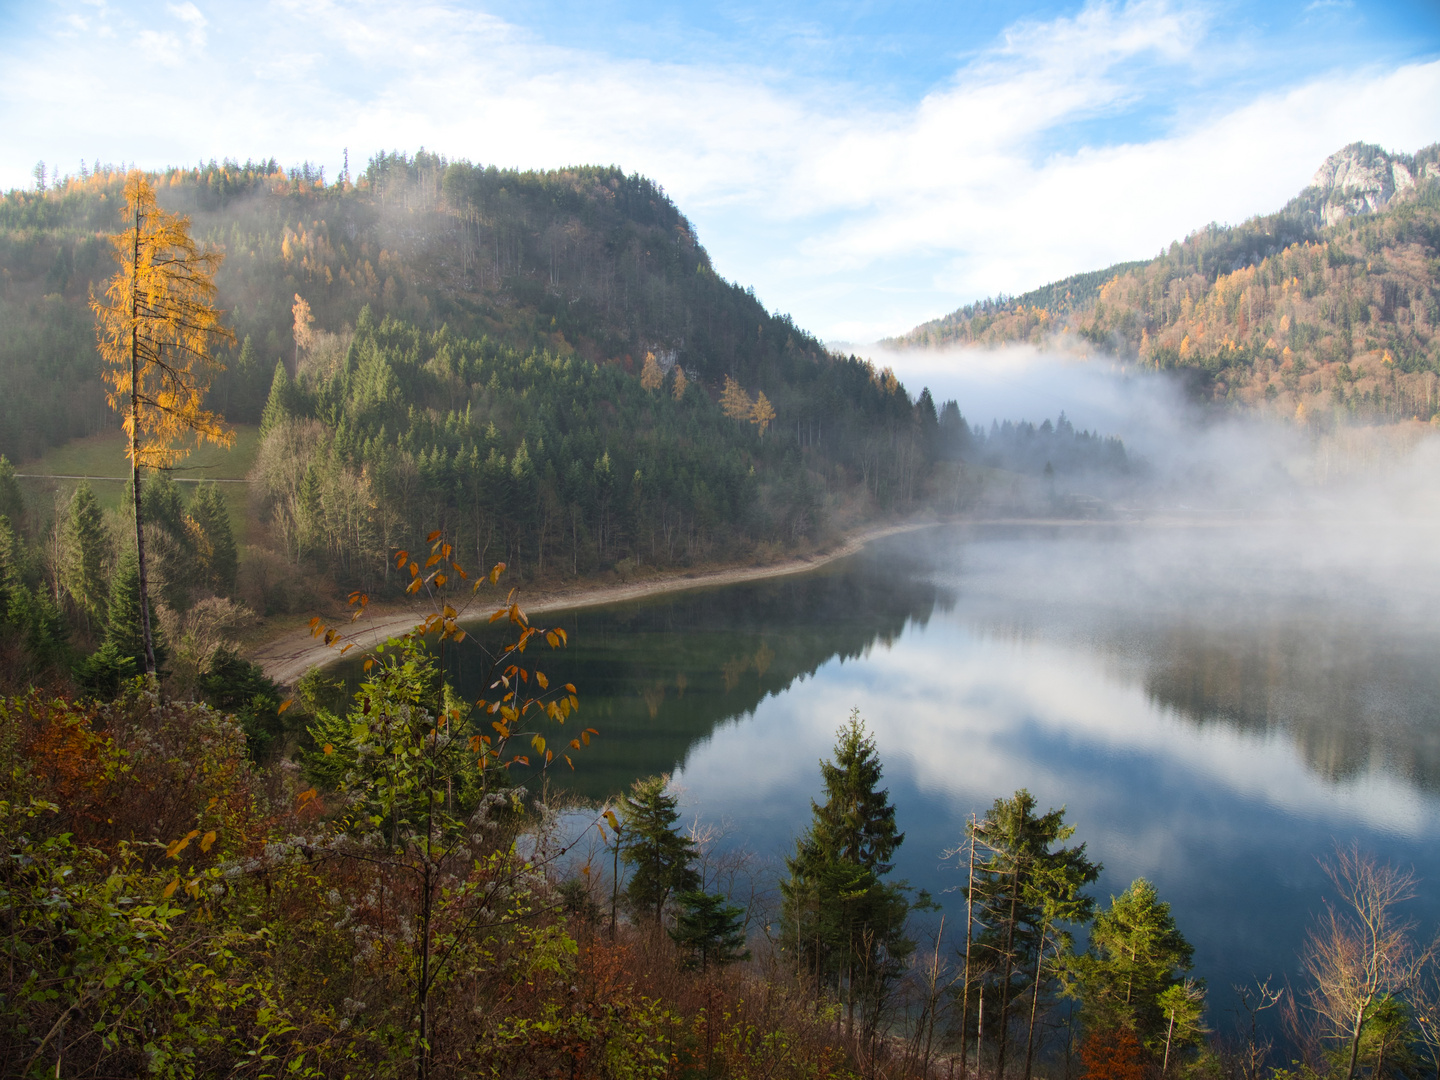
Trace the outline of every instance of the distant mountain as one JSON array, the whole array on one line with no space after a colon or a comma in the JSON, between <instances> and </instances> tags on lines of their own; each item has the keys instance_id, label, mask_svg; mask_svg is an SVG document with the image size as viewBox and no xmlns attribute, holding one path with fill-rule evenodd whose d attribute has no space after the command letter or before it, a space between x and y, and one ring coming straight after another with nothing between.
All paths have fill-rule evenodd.
<instances>
[{"instance_id":1,"label":"distant mountain","mask_svg":"<svg viewBox=\"0 0 1440 1080\"><path fill-rule=\"evenodd\" d=\"M1000 297L967 306L885 343L893 347L992 346L1021 342L1042 346L1058 341L1107 350L1147 367L1180 370L1198 398L1248 404L1313 419L1429 419L1440 411L1440 143L1408 156L1357 142L1328 157L1308 187L1278 212L1234 226L1208 225L1150 261L1126 263L1066 279L1016 298Z\"/></svg>"}]
</instances>

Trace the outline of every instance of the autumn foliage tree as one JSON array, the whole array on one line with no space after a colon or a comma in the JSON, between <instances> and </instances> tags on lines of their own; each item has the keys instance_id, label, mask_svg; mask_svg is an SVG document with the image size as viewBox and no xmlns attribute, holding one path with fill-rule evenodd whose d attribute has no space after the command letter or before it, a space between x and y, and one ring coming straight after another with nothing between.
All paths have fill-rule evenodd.
<instances>
[{"instance_id":1,"label":"autumn foliage tree","mask_svg":"<svg viewBox=\"0 0 1440 1080\"><path fill-rule=\"evenodd\" d=\"M234 439L218 415L206 409L204 400L213 372L221 368L210 355L213 342L234 340L215 305L214 275L223 257L216 251L201 251L189 235L189 219L160 209L150 182L143 173L134 170L125 181L127 229L111 237L118 268L102 295L91 297L109 404L123 414L128 443L141 600L140 610L146 674L157 670L148 605L148 585L141 469L169 467L189 453L179 442L185 435L227 447Z\"/></svg>"}]
</instances>

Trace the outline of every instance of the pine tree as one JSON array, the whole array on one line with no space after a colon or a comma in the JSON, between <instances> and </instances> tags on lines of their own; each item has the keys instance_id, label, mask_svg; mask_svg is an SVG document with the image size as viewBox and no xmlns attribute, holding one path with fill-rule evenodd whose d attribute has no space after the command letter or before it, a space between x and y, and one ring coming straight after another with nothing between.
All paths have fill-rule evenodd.
<instances>
[{"instance_id":1,"label":"pine tree","mask_svg":"<svg viewBox=\"0 0 1440 1080\"><path fill-rule=\"evenodd\" d=\"M625 840L621 858L633 870L625 892L633 910L653 917L657 923L661 921L666 903L673 895L697 890L701 880L692 865L697 853L693 842L674 828L679 817L677 796L666 794L670 776L661 775L638 779L620 805Z\"/></svg>"},{"instance_id":2,"label":"pine tree","mask_svg":"<svg viewBox=\"0 0 1440 1080\"><path fill-rule=\"evenodd\" d=\"M103 626L106 616L108 585L105 575L105 563L110 541L102 510L88 483L82 481L72 496L63 528L61 578L63 587L90 619Z\"/></svg>"}]
</instances>

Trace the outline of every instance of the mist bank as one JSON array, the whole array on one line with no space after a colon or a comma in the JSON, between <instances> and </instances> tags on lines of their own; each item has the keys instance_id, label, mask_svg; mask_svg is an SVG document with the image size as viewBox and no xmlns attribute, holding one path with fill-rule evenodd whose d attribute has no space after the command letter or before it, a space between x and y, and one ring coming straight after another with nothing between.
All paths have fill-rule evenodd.
<instances>
[{"instance_id":1,"label":"mist bank","mask_svg":"<svg viewBox=\"0 0 1440 1080\"><path fill-rule=\"evenodd\" d=\"M978 436L1025 425L1056 428L1062 416L1075 430L1124 444L1123 462L1066 472L1056 462L1052 476L1031 468L1028 485L1013 488L1013 498L1040 510L1053 497L1088 494L1104 502L1104 512L1119 515L1162 512L1297 516L1312 519L1432 522L1440 512L1440 499L1430 478L1440 460L1440 426L1418 422L1359 424L1336 412L1227 407L1194 399L1185 374L1143 367L1090 347L1075 348L1057 339L1044 349L1031 345L923 350L862 347L855 350L878 366L890 367L907 386L926 387L937 402L955 401L966 423ZM970 463L985 465L983 446Z\"/></svg>"}]
</instances>

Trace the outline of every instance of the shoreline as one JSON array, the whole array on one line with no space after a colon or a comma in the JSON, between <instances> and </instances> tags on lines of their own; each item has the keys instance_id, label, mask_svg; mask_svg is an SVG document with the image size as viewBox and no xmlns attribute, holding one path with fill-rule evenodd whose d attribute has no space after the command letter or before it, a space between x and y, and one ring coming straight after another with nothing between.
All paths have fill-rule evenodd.
<instances>
[{"instance_id":1,"label":"shoreline","mask_svg":"<svg viewBox=\"0 0 1440 1080\"><path fill-rule=\"evenodd\" d=\"M691 573L668 572L642 581L607 584L581 584L571 588L537 593L529 603L521 602L527 615L608 605L703 588L719 587L805 573L854 554L872 542L886 537L944 525L967 527L1134 528L1221 528L1235 526L1246 517L1209 513L1172 513L1151 517L1115 518L1071 518L1008 516L944 520L930 519L872 526L851 534L833 548L807 557L792 557L764 565L732 567ZM325 667L341 659L339 650L316 638L307 627L284 631L245 652L248 659L260 665L266 675L282 686L292 686L310 667ZM406 607L396 603L372 605L373 614L344 639L363 649L383 642L388 638L407 631L433 612L417 602ZM481 618L494 608L481 604L474 618ZM333 621L342 634L348 624L342 616Z\"/></svg>"},{"instance_id":2,"label":"shoreline","mask_svg":"<svg viewBox=\"0 0 1440 1080\"><path fill-rule=\"evenodd\" d=\"M637 582L582 585L572 589L540 593L529 603L521 602L526 615L607 605L702 588L716 587L805 573L854 554L874 540L944 524L933 519L865 528L846 537L840 544L822 553L806 557L790 557L779 562L756 566L726 568L684 575L668 574ZM337 649L316 638L308 628L286 631L248 652L248 659L260 665L266 676L283 686L291 686L312 667L325 667L341 659ZM385 642L387 638L409 630L431 612L417 603L406 611L388 608L363 621L363 627L344 637L361 648ZM483 618L492 608L483 604L474 617Z\"/></svg>"}]
</instances>

